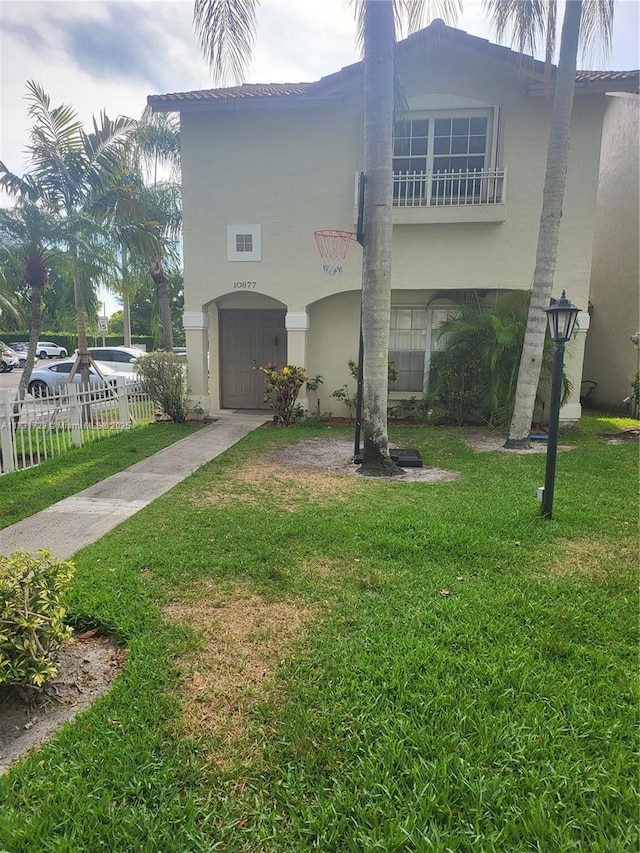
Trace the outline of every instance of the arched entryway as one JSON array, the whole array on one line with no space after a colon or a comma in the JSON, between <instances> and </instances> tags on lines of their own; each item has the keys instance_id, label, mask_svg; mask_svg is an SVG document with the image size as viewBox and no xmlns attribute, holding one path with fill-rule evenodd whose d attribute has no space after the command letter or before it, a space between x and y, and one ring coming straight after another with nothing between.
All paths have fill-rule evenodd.
<instances>
[{"instance_id":1,"label":"arched entryway","mask_svg":"<svg viewBox=\"0 0 640 853\"><path fill-rule=\"evenodd\" d=\"M264 401L264 375L259 368L272 361L281 367L287 363L287 332L285 326L285 309L275 308L244 308L219 306L220 376L221 408L252 409L268 408Z\"/></svg>"}]
</instances>

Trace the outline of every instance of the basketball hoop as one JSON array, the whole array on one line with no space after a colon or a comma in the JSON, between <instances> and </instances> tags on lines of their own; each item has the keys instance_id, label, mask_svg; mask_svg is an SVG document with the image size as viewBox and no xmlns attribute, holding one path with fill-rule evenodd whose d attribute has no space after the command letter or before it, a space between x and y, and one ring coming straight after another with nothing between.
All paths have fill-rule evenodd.
<instances>
[{"instance_id":1,"label":"basketball hoop","mask_svg":"<svg viewBox=\"0 0 640 853\"><path fill-rule=\"evenodd\" d=\"M344 260L348 251L350 243L355 240L355 235L349 231L330 229L328 230L319 230L314 232L315 239L318 250L323 262L323 270L328 276L342 275L343 267L342 261Z\"/></svg>"}]
</instances>

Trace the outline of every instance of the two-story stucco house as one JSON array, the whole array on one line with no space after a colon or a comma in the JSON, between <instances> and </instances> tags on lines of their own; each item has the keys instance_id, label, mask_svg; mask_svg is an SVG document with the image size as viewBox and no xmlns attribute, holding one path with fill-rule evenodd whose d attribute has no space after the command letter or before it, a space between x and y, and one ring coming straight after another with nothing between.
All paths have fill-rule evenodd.
<instances>
[{"instance_id":1,"label":"two-story stucco house","mask_svg":"<svg viewBox=\"0 0 640 853\"><path fill-rule=\"evenodd\" d=\"M263 407L263 377L258 368L268 362L301 364L311 376L322 374L319 409L343 414L331 393L349 381L347 362L358 354L362 249L357 242L332 241L337 258L321 258L315 235L320 230L356 231L357 207L356 176L363 167L362 132L362 62L312 83L248 84L232 88L150 96L147 100L155 111L180 111L184 224L185 314L191 402L205 409ZM541 62L436 22L397 45L398 67L409 111L397 118L394 129L394 223L390 355L399 373L390 398L420 396L428 378L430 354L439 346L435 329L451 308L445 292L473 288L492 294L497 290L530 288L533 273L552 103ZM581 308L580 331L566 361L575 389L562 417L571 420L580 416L579 393L583 359L601 136L606 91L637 89L637 75L591 72L578 75L573 119L571 152L555 286Z\"/></svg>"}]
</instances>

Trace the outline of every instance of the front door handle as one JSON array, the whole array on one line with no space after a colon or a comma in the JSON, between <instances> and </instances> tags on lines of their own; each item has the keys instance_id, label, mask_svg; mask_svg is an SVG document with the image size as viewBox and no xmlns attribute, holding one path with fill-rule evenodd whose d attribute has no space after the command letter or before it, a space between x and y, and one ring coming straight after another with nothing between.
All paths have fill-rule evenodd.
<instances>
[{"instance_id":1,"label":"front door handle","mask_svg":"<svg viewBox=\"0 0 640 853\"><path fill-rule=\"evenodd\" d=\"M254 358L253 362L252 371L257 371L257 362Z\"/></svg>"}]
</instances>

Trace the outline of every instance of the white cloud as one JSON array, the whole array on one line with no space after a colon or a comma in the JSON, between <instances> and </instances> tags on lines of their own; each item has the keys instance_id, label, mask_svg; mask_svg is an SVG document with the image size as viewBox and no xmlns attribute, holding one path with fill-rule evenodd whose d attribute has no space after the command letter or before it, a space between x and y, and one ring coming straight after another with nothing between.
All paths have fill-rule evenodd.
<instances>
[{"instance_id":1,"label":"white cloud","mask_svg":"<svg viewBox=\"0 0 640 853\"><path fill-rule=\"evenodd\" d=\"M25 81L33 78L50 94L53 104L71 103L85 122L104 108L111 117L120 114L140 116L148 94L211 87L210 75L202 57L192 25L193 0L2 0L0 7L0 158L11 168L20 172L25 166L22 153L27 142L29 123L25 99ZM334 72L359 58L355 47L353 13L342 0L264 0L258 11L259 28L249 79L262 82L286 82L309 81ZM617 3L614 51L607 67L638 68L638 0L623 0ZM479 0L466 0L464 17L457 23L460 28L487 38L490 34Z\"/></svg>"}]
</instances>

